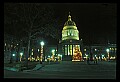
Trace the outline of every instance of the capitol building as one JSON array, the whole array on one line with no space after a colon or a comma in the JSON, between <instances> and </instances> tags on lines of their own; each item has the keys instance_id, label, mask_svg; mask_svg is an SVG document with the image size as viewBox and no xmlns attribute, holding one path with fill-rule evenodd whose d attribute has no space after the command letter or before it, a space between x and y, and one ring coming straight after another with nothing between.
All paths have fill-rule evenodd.
<instances>
[{"instance_id":1,"label":"capitol building","mask_svg":"<svg viewBox=\"0 0 120 82\"><path fill-rule=\"evenodd\" d=\"M84 45L83 41L84 40L79 37L82 37L78 35L80 35L79 30L78 30L75 22L73 21L71 16L69 12L68 19L65 23L63 27L62 33L62 37L58 44L57 49L56 47L57 51L57 54L62 54L62 60L65 61L85 61L83 60L89 57L93 58L94 59L95 57L100 60L105 60L105 61L109 59L116 59L116 50L117 52L116 44L112 44L108 42L107 44L98 44L88 45ZM91 52L92 54L92 55L90 54Z\"/></svg>"},{"instance_id":2,"label":"capitol building","mask_svg":"<svg viewBox=\"0 0 120 82\"><path fill-rule=\"evenodd\" d=\"M83 46L83 43L81 38L80 40L79 33L79 32L75 23L72 19L70 13L69 14L68 19L65 23L62 31L62 38L59 42L58 47L58 53L63 54L65 54L61 57L63 57L63 60L78 61L82 61Z\"/></svg>"}]
</instances>

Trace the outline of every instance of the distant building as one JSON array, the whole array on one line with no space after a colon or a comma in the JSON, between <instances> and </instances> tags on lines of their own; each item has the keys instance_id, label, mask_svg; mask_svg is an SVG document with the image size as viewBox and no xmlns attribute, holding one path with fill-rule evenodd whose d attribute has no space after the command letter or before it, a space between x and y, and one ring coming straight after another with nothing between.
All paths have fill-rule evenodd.
<instances>
[{"instance_id":1,"label":"distant building","mask_svg":"<svg viewBox=\"0 0 120 82\"><path fill-rule=\"evenodd\" d=\"M93 58L97 57L98 59L102 59L107 60L108 59L108 55L109 55L109 59L116 59L117 55L116 54L117 49L116 44L96 44L89 46L85 45L84 48L84 58L89 57L90 57L90 53L91 51L92 55Z\"/></svg>"},{"instance_id":2,"label":"distant building","mask_svg":"<svg viewBox=\"0 0 120 82\"><path fill-rule=\"evenodd\" d=\"M14 61L19 61L20 59L20 53L26 54L25 53L26 49L25 51L26 47L23 46L22 41L23 40L19 40L13 36L6 34L4 34L4 63L7 62L8 62L12 59ZM25 55L24 54L24 56L25 56Z\"/></svg>"}]
</instances>

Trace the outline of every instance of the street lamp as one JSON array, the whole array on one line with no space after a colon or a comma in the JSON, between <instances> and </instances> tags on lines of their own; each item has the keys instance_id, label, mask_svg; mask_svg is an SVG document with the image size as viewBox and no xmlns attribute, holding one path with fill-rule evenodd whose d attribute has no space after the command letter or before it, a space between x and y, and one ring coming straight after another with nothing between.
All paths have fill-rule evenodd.
<instances>
[{"instance_id":1,"label":"street lamp","mask_svg":"<svg viewBox=\"0 0 120 82\"><path fill-rule=\"evenodd\" d=\"M21 61L23 53L20 53L20 61Z\"/></svg>"},{"instance_id":2,"label":"street lamp","mask_svg":"<svg viewBox=\"0 0 120 82\"><path fill-rule=\"evenodd\" d=\"M40 63L42 63L43 57L43 50L44 42L42 41L40 42L41 46L41 52L40 59Z\"/></svg>"},{"instance_id":3,"label":"street lamp","mask_svg":"<svg viewBox=\"0 0 120 82\"><path fill-rule=\"evenodd\" d=\"M13 57L11 57L10 62L12 63L14 59L14 58L16 55L17 54L12 54Z\"/></svg>"},{"instance_id":4,"label":"street lamp","mask_svg":"<svg viewBox=\"0 0 120 82\"><path fill-rule=\"evenodd\" d=\"M42 47L43 45L44 47L44 42L43 41L40 43Z\"/></svg>"},{"instance_id":5,"label":"street lamp","mask_svg":"<svg viewBox=\"0 0 120 82\"><path fill-rule=\"evenodd\" d=\"M108 61L109 59L109 49L106 49L108 56Z\"/></svg>"},{"instance_id":6,"label":"street lamp","mask_svg":"<svg viewBox=\"0 0 120 82\"><path fill-rule=\"evenodd\" d=\"M12 56L15 56L15 54L12 54Z\"/></svg>"},{"instance_id":7,"label":"street lamp","mask_svg":"<svg viewBox=\"0 0 120 82\"><path fill-rule=\"evenodd\" d=\"M53 48L52 53L54 56L55 54L55 50Z\"/></svg>"},{"instance_id":8,"label":"street lamp","mask_svg":"<svg viewBox=\"0 0 120 82\"><path fill-rule=\"evenodd\" d=\"M52 61L54 61L55 49L53 49L52 52Z\"/></svg>"}]
</instances>

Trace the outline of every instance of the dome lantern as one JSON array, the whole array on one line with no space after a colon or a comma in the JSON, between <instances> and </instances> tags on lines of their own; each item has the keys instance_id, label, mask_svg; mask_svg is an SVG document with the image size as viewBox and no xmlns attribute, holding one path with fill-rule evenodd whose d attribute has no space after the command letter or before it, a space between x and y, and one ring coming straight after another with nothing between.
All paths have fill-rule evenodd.
<instances>
[{"instance_id":1,"label":"dome lantern","mask_svg":"<svg viewBox=\"0 0 120 82\"><path fill-rule=\"evenodd\" d=\"M75 22L71 20L71 16L69 11L68 19L65 23L64 26L76 26Z\"/></svg>"},{"instance_id":2,"label":"dome lantern","mask_svg":"<svg viewBox=\"0 0 120 82\"><path fill-rule=\"evenodd\" d=\"M70 13L69 11L68 21L71 21L71 18Z\"/></svg>"}]
</instances>

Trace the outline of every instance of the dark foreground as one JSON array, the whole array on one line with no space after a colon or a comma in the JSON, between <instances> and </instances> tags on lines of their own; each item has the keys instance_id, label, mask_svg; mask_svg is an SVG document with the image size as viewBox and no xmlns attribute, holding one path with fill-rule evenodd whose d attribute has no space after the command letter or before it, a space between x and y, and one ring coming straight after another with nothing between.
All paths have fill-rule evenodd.
<instances>
[{"instance_id":1,"label":"dark foreground","mask_svg":"<svg viewBox=\"0 0 120 82\"><path fill-rule=\"evenodd\" d=\"M116 79L116 62L103 62L99 61L97 65L93 64L89 65L86 64L86 62L75 62L69 61L71 62L62 62L59 64L54 64L44 65L46 66L41 69L36 71L32 71L26 72L27 71L20 72L16 72L12 71L4 70L4 78L29 78L29 79L33 78L48 79Z\"/></svg>"}]
</instances>

